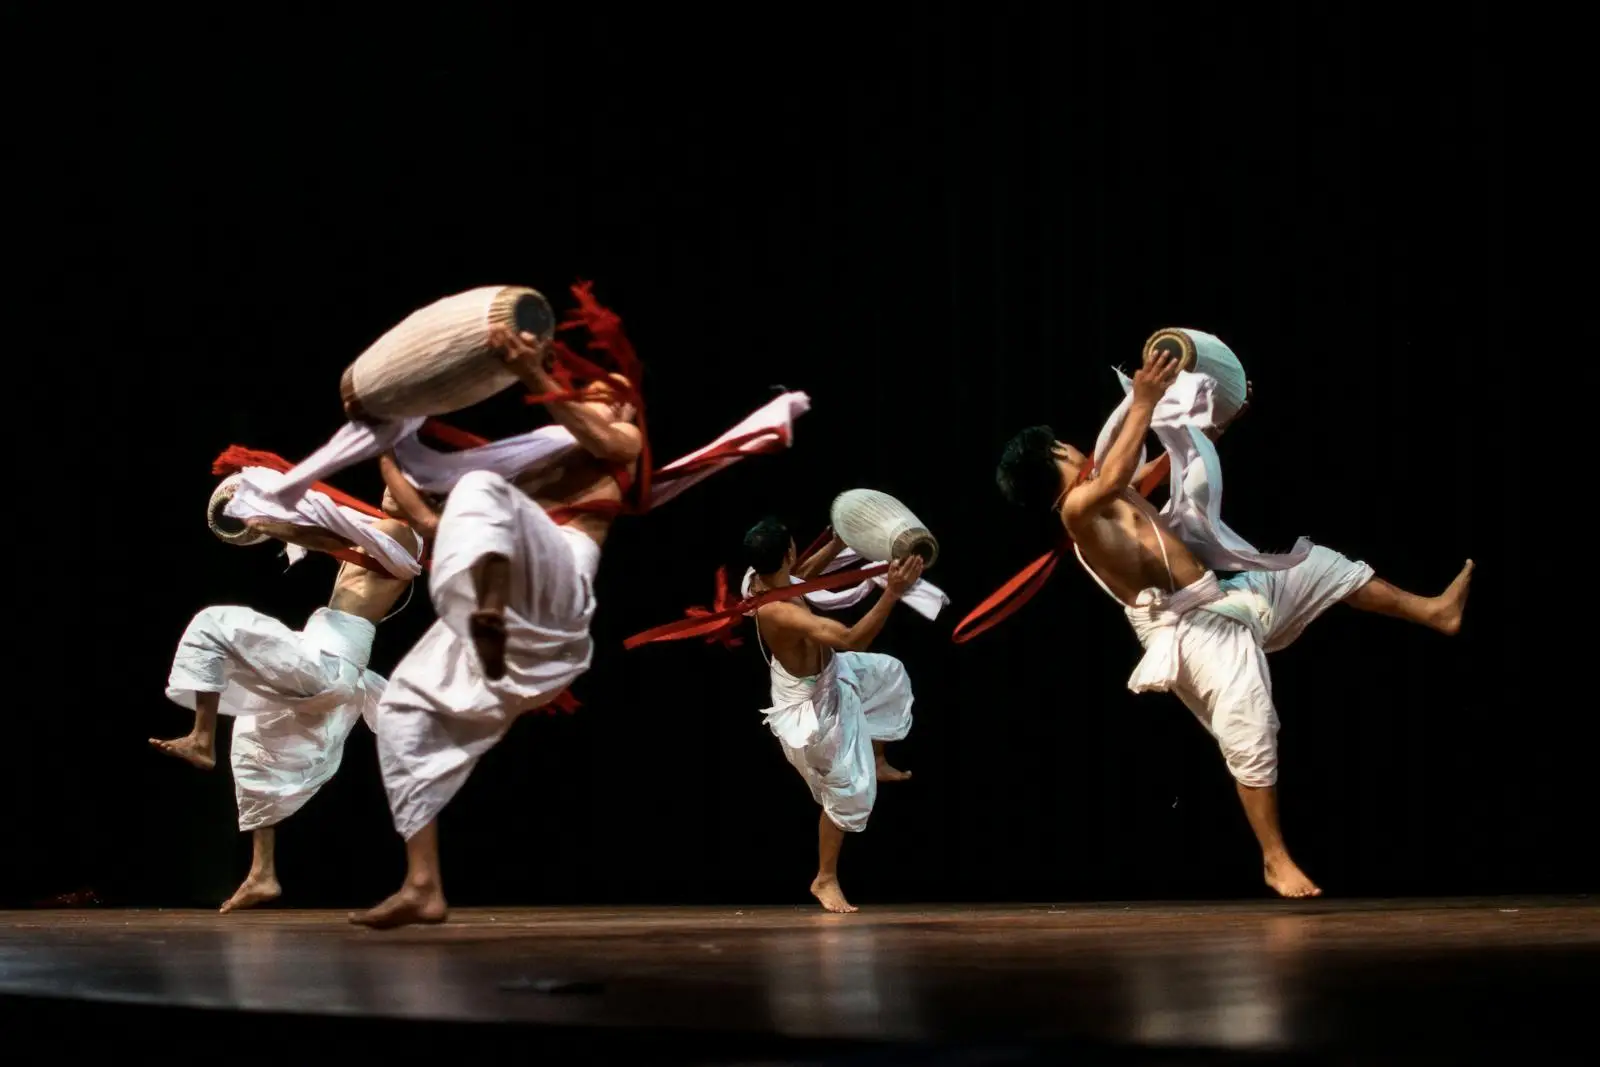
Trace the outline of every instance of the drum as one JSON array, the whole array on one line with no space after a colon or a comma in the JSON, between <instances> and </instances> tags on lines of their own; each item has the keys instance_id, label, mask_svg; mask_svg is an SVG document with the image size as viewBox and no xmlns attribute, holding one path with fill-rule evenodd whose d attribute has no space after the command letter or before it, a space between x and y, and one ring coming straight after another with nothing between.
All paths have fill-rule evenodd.
<instances>
[{"instance_id":1,"label":"drum","mask_svg":"<svg viewBox=\"0 0 1600 1067\"><path fill-rule=\"evenodd\" d=\"M1167 328L1157 332L1145 343L1144 352L1163 351L1177 356L1180 361L1180 369L1208 376L1217 383L1214 394L1219 421L1225 423L1241 409L1247 397L1247 384L1244 368L1229 347L1214 335L1190 328Z\"/></svg>"},{"instance_id":2,"label":"drum","mask_svg":"<svg viewBox=\"0 0 1600 1067\"><path fill-rule=\"evenodd\" d=\"M342 372L340 395L350 418L367 421L443 415L471 406L506 389L519 379L488 346L489 330L504 325L547 341L555 334L555 314L543 295L528 287L489 286L446 297L416 311L378 339Z\"/></svg>"},{"instance_id":3,"label":"drum","mask_svg":"<svg viewBox=\"0 0 1600 1067\"><path fill-rule=\"evenodd\" d=\"M208 504L208 525L212 533L225 543L237 546L249 546L268 540L268 535L250 527L242 520L224 514L224 510L233 496L240 477L237 473L224 479L211 494Z\"/></svg>"},{"instance_id":4,"label":"drum","mask_svg":"<svg viewBox=\"0 0 1600 1067\"><path fill-rule=\"evenodd\" d=\"M939 555L938 541L913 513L901 502L885 493L866 489L854 489L840 494L831 505L831 519L834 531L845 544L866 559L879 562L900 559L915 554L922 557L925 567L931 567Z\"/></svg>"}]
</instances>

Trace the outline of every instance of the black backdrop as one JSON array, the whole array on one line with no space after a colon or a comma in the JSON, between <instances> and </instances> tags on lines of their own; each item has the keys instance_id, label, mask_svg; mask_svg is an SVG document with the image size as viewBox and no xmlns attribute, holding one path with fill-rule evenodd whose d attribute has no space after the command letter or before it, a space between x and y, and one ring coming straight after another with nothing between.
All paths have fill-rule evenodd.
<instances>
[{"instance_id":1,"label":"black backdrop","mask_svg":"<svg viewBox=\"0 0 1600 1067\"><path fill-rule=\"evenodd\" d=\"M474 285L518 281L557 295L582 276L622 315L645 360L657 455L667 459L706 442L784 385L812 395L791 454L747 462L613 535L599 581L598 650L575 717L525 718L486 760L442 821L448 890L454 903L801 901L813 866L815 809L760 722L766 682L758 654L684 643L623 652L621 638L708 600L714 572L752 520L775 510L809 539L838 490L872 485L905 499L944 542L935 579L955 601L936 625L901 610L876 646L906 660L918 694L916 729L895 755L917 778L883 790L869 833L848 841L842 875L854 901L1257 895L1255 848L1213 744L1175 699L1126 692L1138 647L1113 604L1073 567L1003 628L960 648L948 636L965 610L1043 548L1045 533L1004 508L991 479L1000 444L1018 427L1044 420L1086 445L1119 394L1110 365L1133 367L1141 340L1160 325L1199 325L1228 339L1252 373L1258 402L1223 446L1229 524L1266 549L1311 535L1421 593L1440 590L1469 554L1481 564L1464 636L1454 640L1339 608L1273 661L1283 732L1283 820L1297 859L1333 894L1585 890L1593 862L1573 840L1591 806L1565 764L1580 710L1532 701L1519 680L1534 647L1512 617L1515 510L1484 504L1514 462L1491 438L1518 430L1500 378L1508 339L1501 32L1480 4L1423 27L1355 6L944 4L867 14L853 6L726 10L683 19L530 5L468 26L435 15L377 29L306 20L221 27L133 20L82 42L68 92L34 96L27 117L71 163L28 218L49 249L23 267L42 292L16 296L21 350L45 356L14 394L27 455L22 500L69 521L62 531L25 521L13 653L16 847L0 895L21 904L88 887L109 903L213 904L247 865L225 764L208 776L147 751L144 738L182 733L187 718L161 695L175 639L204 604L246 603L296 624L327 596L333 564L220 547L199 523L211 456L231 441L301 456L338 426L337 373L370 340L419 304ZM287 904L366 904L394 887L402 867L366 729L357 727L338 777L279 835ZM386 673L433 617L422 597L380 631L373 667ZM453 421L495 435L539 417L508 394ZM338 480L375 497L370 468Z\"/></svg>"}]
</instances>

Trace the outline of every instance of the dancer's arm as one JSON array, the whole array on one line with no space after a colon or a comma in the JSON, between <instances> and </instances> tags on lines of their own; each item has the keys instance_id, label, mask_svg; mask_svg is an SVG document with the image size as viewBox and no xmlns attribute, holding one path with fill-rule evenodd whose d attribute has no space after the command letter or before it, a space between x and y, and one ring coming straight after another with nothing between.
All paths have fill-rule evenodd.
<instances>
[{"instance_id":1,"label":"dancer's arm","mask_svg":"<svg viewBox=\"0 0 1600 1067\"><path fill-rule=\"evenodd\" d=\"M1063 506L1063 517L1069 524L1092 511L1127 487L1135 472L1141 445L1148 432L1155 405L1175 379L1178 372L1178 360L1163 352L1153 352L1146 356L1145 365L1133 376L1133 400L1120 429L1095 478L1072 489Z\"/></svg>"},{"instance_id":2,"label":"dancer's arm","mask_svg":"<svg viewBox=\"0 0 1600 1067\"><path fill-rule=\"evenodd\" d=\"M603 400L546 400L545 405L555 419L572 433L582 447L593 456L611 463L625 464L637 459L642 450L643 440L637 426L614 419L614 405ZM491 343L500 350L508 368L536 395L560 392L563 388L547 371L548 346L538 345L526 334L520 336L502 328L492 333ZM588 390L600 399L608 393L603 383L594 383Z\"/></svg>"},{"instance_id":3,"label":"dancer's arm","mask_svg":"<svg viewBox=\"0 0 1600 1067\"><path fill-rule=\"evenodd\" d=\"M419 492L405 477L393 455L390 451L379 458L379 466L388 492L400 513L399 517L426 541L431 543L435 538L439 521L439 514L431 508Z\"/></svg>"},{"instance_id":4,"label":"dancer's arm","mask_svg":"<svg viewBox=\"0 0 1600 1067\"><path fill-rule=\"evenodd\" d=\"M822 548L794 566L791 570L792 575L803 580L813 578L822 573L847 546L835 533Z\"/></svg>"},{"instance_id":5,"label":"dancer's arm","mask_svg":"<svg viewBox=\"0 0 1600 1067\"><path fill-rule=\"evenodd\" d=\"M865 651L883 628L893 608L920 576L924 564L919 556L910 556L891 565L886 575L886 588L871 609L852 626L847 627L836 620L815 614L793 603L782 601L764 605L757 609L758 616L769 625L792 631L824 647L842 651Z\"/></svg>"}]
</instances>

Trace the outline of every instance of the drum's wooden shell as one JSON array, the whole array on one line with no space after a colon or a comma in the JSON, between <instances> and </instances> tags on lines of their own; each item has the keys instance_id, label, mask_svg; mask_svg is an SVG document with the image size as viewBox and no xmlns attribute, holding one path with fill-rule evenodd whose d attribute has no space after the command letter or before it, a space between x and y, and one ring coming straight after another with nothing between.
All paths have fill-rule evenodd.
<instances>
[{"instance_id":1,"label":"drum's wooden shell","mask_svg":"<svg viewBox=\"0 0 1600 1067\"><path fill-rule=\"evenodd\" d=\"M548 340L554 333L554 313L543 296L531 288L512 286L489 286L446 297L416 311L378 339L344 371L340 384L341 396L352 417L375 420L444 415L473 405L513 385L518 380L487 343L492 328L504 325Z\"/></svg>"},{"instance_id":2,"label":"drum's wooden shell","mask_svg":"<svg viewBox=\"0 0 1600 1067\"><path fill-rule=\"evenodd\" d=\"M895 498L875 490L855 489L840 494L830 507L830 516L836 535L865 559L882 562L902 559L914 554L922 557L925 567L930 567L938 560L939 542L913 513Z\"/></svg>"},{"instance_id":3,"label":"drum's wooden shell","mask_svg":"<svg viewBox=\"0 0 1600 1067\"><path fill-rule=\"evenodd\" d=\"M1245 371L1237 357L1227 345L1214 335L1190 328L1168 328L1157 332L1147 341L1144 349L1146 354L1158 346L1181 355L1180 369L1208 376L1215 380L1216 388L1213 394L1219 419L1224 422L1233 417L1244 404L1247 394L1247 383Z\"/></svg>"},{"instance_id":4,"label":"drum's wooden shell","mask_svg":"<svg viewBox=\"0 0 1600 1067\"><path fill-rule=\"evenodd\" d=\"M231 475L220 483L210 496L207 513L208 526L213 534L224 543L236 546L249 546L268 540L268 535L246 525L242 520L225 515L224 510L233 495L235 486L239 479L237 475Z\"/></svg>"}]
</instances>

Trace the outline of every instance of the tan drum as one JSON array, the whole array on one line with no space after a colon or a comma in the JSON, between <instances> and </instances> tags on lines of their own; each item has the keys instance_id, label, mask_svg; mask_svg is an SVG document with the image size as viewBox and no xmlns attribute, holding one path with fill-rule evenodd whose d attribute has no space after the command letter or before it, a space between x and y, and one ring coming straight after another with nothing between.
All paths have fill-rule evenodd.
<instances>
[{"instance_id":1,"label":"tan drum","mask_svg":"<svg viewBox=\"0 0 1600 1067\"><path fill-rule=\"evenodd\" d=\"M913 513L901 502L885 493L867 489L854 489L840 494L831 505L831 519L834 532L849 547L866 559L879 562L901 559L913 554L921 556L926 567L931 567L938 557L939 547L937 540Z\"/></svg>"},{"instance_id":2,"label":"tan drum","mask_svg":"<svg viewBox=\"0 0 1600 1067\"><path fill-rule=\"evenodd\" d=\"M1243 405L1247 396L1247 383L1244 368L1230 348L1214 335L1190 328L1168 328L1156 332L1144 345L1145 354L1157 349L1176 355L1180 360L1180 369L1208 376L1216 381L1215 399L1218 417L1224 422L1233 417Z\"/></svg>"},{"instance_id":3,"label":"tan drum","mask_svg":"<svg viewBox=\"0 0 1600 1067\"><path fill-rule=\"evenodd\" d=\"M547 300L531 287L489 286L446 297L416 311L377 340L343 372L339 387L349 417L367 421L443 415L471 406L510 387L518 379L488 347L489 331L502 325L548 340L554 335L555 315Z\"/></svg>"},{"instance_id":4,"label":"tan drum","mask_svg":"<svg viewBox=\"0 0 1600 1067\"><path fill-rule=\"evenodd\" d=\"M225 543L237 546L249 546L268 540L268 535L250 527L242 520L224 514L224 510L233 495L240 478L237 473L224 479L211 494L208 504L208 524L212 533Z\"/></svg>"}]
</instances>

